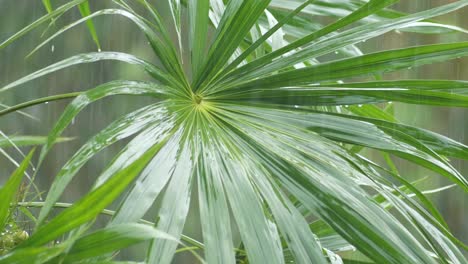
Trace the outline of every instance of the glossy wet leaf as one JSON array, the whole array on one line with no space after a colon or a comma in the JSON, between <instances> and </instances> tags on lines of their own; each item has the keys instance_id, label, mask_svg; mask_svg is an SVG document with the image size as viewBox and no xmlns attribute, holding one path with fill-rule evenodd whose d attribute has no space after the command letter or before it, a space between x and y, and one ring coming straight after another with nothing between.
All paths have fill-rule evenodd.
<instances>
[{"instance_id":1,"label":"glossy wet leaf","mask_svg":"<svg viewBox=\"0 0 468 264\"><path fill-rule=\"evenodd\" d=\"M157 79L161 78L160 80L164 83L168 83L172 82L168 79L166 79L167 75L163 73L155 66L149 63L137 58L132 55L123 53L113 52L99 52L95 53L90 53L77 55L61 61L44 68L35 72L16 81L5 86L0 88L0 93L10 89L43 76L74 65L86 63L90 63L105 60L115 60L124 62L140 66L151 75Z\"/></svg>"},{"instance_id":2,"label":"glossy wet leaf","mask_svg":"<svg viewBox=\"0 0 468 264\"><path fill-rule=\"evenodd\" d=\"M223 186L223 175L219 164L211 161L218 159L218 155L213 146L204 144L197 167L197 175L199 194L200 214L204 241L206 248L206 260L210 263L235 263L234 249L233 242L232 231L230 227L230 215L226 195ZM213 135L209 133L203 133L204 141Z\"/></svg>"},{"instance_id":3,"label":"glossy wet leaf","mask_svg":"<svg viewBox=\"0 0 468 264\"><path fill-rule=\"evenodd\" d=\"M73 0L57 8L51 12L43 16L25 27L7 39L0 43L0 50L11 44L13 42L34 29L39 26L50 21L50 19L51 19L60 15L66 12L72 8L88 0Z\"/></svg>"},{"instance_id":4,"label":"glossy wet leaf","mask_svg":"<svg viewBox=\"0 0 468 264\"><path fill-rule=\"evenodd\" d=\"M297 142L285 135L280 136L279 131L274 135L269 135L271 128L268 124L264 129L253 132L252 128L246 130L246 125L242 130L249 136L245 139L250 138L262 145L257 145L255 151L260 151L258 158L262 158L263 162L267 167L285 187L313 211L325 219L328 223L332 224L334 229L372 258L376 259L383 257L390 263L397 263L411 259L424 259L430 261L427 257L416 249L417 245L411 242L412 246L404 246L391 238L392 231L397 233L408 241L415 241L405 235L404 227L390 220L388 215L384 217L383 212L372 204L363 205L366 199L362 191L351 183L351 178L346 180L345 174L341 174L336 166L330 167L324 166L321 160L329 158L335 159L339 157L330 157L329 152L315 141L315 151L300 141ZM385 225L386 234L369 227L370 223L379 226ZM362 210L361 206L349 208L348 204L362 205L366 208L366 214L354 210ZM313 160L295 153L302 152L306 154L308 150L308 155L314 155ZM386 253L382 252L376 245L382 245L386 245ZM274 136L278 143L274 144L270 136ZM282 130L291 130L281 125ZM364 242L363 237L372 241ZM302 146L294 149L290 146ZM344 164L336 161L333 164ZM232 116L238 120L239 116ZM260 125L265 126L263 121ZM333 196L328 195L333 192Z\"/></svg>"},{"instance_id":5,"label":"glossy wet leaf","mask_svg":"<svg viewBox=\"0 0 468 264\"><path fill-rule=\"evenodd\" d=\"M267 77L261 78L232 87L226 86L220 89L232 92L240 92L251 91L255 88L269 89L283 87L291 87L309 84L319 83L325 81L337 80L357 76L364 76L374 74L378 74L411 67L415 67L431 63L443 61L468 55L468 42L429 45L380 52L318 65L300 69L290 70Z\"/></svg>"}]
</instances>

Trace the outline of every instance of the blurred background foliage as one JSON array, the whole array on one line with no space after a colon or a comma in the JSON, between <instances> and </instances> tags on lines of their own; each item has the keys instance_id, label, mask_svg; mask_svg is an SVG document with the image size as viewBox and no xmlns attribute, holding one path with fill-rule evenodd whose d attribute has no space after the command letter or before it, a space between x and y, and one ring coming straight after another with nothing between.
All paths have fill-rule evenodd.
<instances>
[{"instance_id":1,"label":"blurred background foliage","mask_svg":"<svg viewBox=\"0 0 468 264\"><path fill-rule=\"evenodd\" d=\"M93 51L97 48L84 24L58 37L29 58L24 57L36 47L46 29L36 30L0 52L0 87L40 68L75 54ZM147 76L136 68L116 62L98 62L98 63L76 66L44 77L3 94L0 98L0 105L12 105L48 95L84 90L114 79L137 79L144 80ZM68 137L75 137L73 141L56 145L45 161L40 171L36 182L40 190L46 191L60 168L87 139L119 116L149 103L152 99L141 97L120 97L116 96L99 101L86 108L66 131L64 135ZM468 109L421 106L398 103L394 103L395 117L405 123L428 129L447 136L468 145L468 121ZM101 44L102 50L127 52L150 61L156 61L143 34L132 23L118 16L105 16L94 19ZM7 135L46 135L60 115L68 102L63 100L36 106L26 109L24 114L15 113L0 118L0 130ZM453 233L464 243L468 243L468 196L459 188L455 187L447 190L429 195L445 218ZM39 0L0 0L0 39L5 39L47 12ZM456 33L429 35L399 32L392 32L358 45L365 52L406 47L421 44L468 41L468 34ZM384 79L416 79L423 78L468 80L468 57L387 74ZM61 199L62 202L73 202L90 188L95 179L118 150L129 141L123 140L100 153L81 170ZM434 177L434 173L401 160L396 160L401 174L411 180L426 178L416 186L423 190L449 185L449 181L443 177ZM451 2L451 0L404 0L393 7L397 10L411 13ZM193 205L185 229L184 234L198 238L202 237L198 220L198 206ZM468 7L457 12L436 19L442 22L468 28ZM12 162L0 154L0 184L4 183L7 176L16 168ZM80 14L78 8L70 14L57 20L52 27L59 28L79 18ZM452 163L464 176L468 176L468 162L454 159ZM167 22L169 19L167 1L154 1ZM190 253L177 254L175 262L188 263L192 257ZM91 1L91 9L106 6L106 1ZM15 151L8 151L16 161L22 160L21 155ZM125 254L138 254L138 247L134 248ZM57 0L52 2L58 5L64 1ZM374 160L383 159L375 155Z\"/></svg>"}]
</instances>

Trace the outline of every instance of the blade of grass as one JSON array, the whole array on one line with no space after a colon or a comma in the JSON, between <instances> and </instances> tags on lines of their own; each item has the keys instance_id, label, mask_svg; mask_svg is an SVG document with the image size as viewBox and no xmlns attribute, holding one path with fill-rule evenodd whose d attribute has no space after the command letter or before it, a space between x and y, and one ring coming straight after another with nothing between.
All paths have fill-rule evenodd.
<instances>
[{"instance_id":1,"label":"blade of grass","mask_svg":"<svg viewBox=\"0 0 468 264\"><path fill-rule=\"evenodd\" d=\"M95 26L92 20L93 19L90 19L86 21L86 24L88 28L90 34L97 47L98 51L101 51L101 48L98 36L96 32ZM78 7L82 17L86 17L90 15L91 13L90 7L89 5L89 1L88 1L81 3Z\"/></svg>"},{"instance_id":2,"label":"blade of grass","mask_svg":"<svg viewBox=\"0 0 468 264\"><path fill-rule=\"evenodd\" d=\"M65 210L60 213L48 223L40 225L37 230L30 238L19 245L18 248L25 248L37 246L41 246L48 242L53 240L70 231L94 219L103 209L117 198L133 180L146 165L149 160L153 157L164 143L160 143L153 146L141 157L130 165L117 173L105 183L96 189L90 192L78 201L71 207ZM63 223L67 223L65 226Z\"/></svg>"},{"instance_id":3,"label":"blade of grass","mask_svg":"<svg viewBox=\"0 0 468 264\"><path fill-rule=\"evenodd\" d=\"M57 8L53 11L43 16L22 29L4 41L0 43L0 50L4 48L10 44L14 41L26 34L37 27L55 17L66 12L72 8L88 0L73 0Z\"/></svg>"},{"instance_id":4,"label":"blade of grass","mask_svg":"<svg viewBox=\"0 0 468 264\"><path fill-rule=\"evenodd\" d=\"M32 150L21 163L20 165L13 173L4 185L0 190L0 230L4 230L4 228L7 223L10 213L10 208L11 204L15 202L16 195L18 191L23 178L23 176L28 167L30 161L34 153L34 150Z\"/></svg>"}]
</instances>

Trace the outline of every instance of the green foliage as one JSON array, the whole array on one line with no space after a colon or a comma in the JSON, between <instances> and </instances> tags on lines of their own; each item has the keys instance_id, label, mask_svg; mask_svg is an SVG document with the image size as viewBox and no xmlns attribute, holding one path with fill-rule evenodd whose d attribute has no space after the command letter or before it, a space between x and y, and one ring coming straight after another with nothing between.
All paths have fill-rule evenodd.
<instances>
[{"instance_id":1,"label":"green foliage","mask_svg":"<svg viewBox=\"0 0 468 264\"><path fill-rule=\"evenodd\" d=\"M0 88L0 94L41 77L75 65L107 60L119 61L139 67L154 79L150 82L134 80L115 80L79 93L52 95L0 110L0 116L43 102L73 98L53 127L42 147L38 163L42 164L46 156L75 117L87 106L106 97L117 95L141 95L156 98L157 102L138 109L114 121L90 139L68 161L57 174L44 202L26 203L22 206L41 206L34 231L30 237L0 257L1 263L112 263L112 253L128 246L149 240L144 263L170 263L182 241L191 246L183 249L199 249L207 263L363 263L445 263L467 263L461 249L468 248L452 234L438 211L417 187L391 161L395 156L426 168L447 178L464 191L468 191L468 180L450 164L449 158L468 159L468 147L447 137L416 127L400 123L387 109L390 101L414 104L459 107L468 107L467 82L460 80L389 80L384 73L450 60L468 55L468 42L432 44L363 54L357 44L395 30L432 34L466 31L462 28L442 24L430 19L468 6L468 0L457 1L413 14L406 14L389 9L397 0L344 1L248 0L209 0L168 1L171 19L163 22L158 9L148 0L108 0L110 8L92 12L87 0L74 0L54 9L50 1L43 0L48 13L0 44L1 50L32 30L58 19L78 6L83 17L55 32L36 47L28 56L68 30L85 23L99 49L98 31L91 19L100 16L121 16L130 20L144 33L154 53L159 60L157 64L126 53L109 51L75 55L45 67ZM105 148L118 141L134 137L97 178L92 190L50 220L50 215L65 190L82 166ZM182 234L192 198L198 199L203 238L203 244ZM87 233L96 218L126 190L107 227ZM387 164L379 164L362 154L362 149L371 149L384 155ZM141 222L157 199L160 205L151 222ZM39 143L41 138L12 138L19 144ZM4 223L10 202L0 206L0 224ZM338 18L325 26L316 16ZM14 187L6 188L12 192L17 186L17 178L13 175ZM234 240L238 229L240 244ZM53 242L60 238L64 239L59 245ZM177 40L170 39L172 30ZM231 230L231 222L238 227Z\"/></svg>"},{"instance_id":2,"label":"green foliage","mask_svg":"<svg viewBox=\"0 0 468 264\"><path fill-rule=\"evenodd\" d=\"M29 155L25 159L9 178L8 180L0 190L0 211L0 255L4 254L28 238L28 234L26 231L18 229L12 217L12 205L17 202L18 193L23 176L28 166L34 151L31 151Z\"/></svg>"}]
</instances>

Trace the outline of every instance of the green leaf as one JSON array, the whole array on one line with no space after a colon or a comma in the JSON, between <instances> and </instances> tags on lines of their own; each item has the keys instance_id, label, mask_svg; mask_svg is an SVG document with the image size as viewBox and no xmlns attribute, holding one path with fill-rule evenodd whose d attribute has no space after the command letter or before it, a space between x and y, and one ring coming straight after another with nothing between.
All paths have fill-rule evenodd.
<instances>
[{"instance_id":1,"label":"green leaf","mask_svg":"<svg viewBox=\"0 0 468 264\"><path fill-rule=\"evenodd\" d=\"M139 109L116 120L107 127L94 136L72 156L57 174L50 188L43 207L38 218L38 222L42 223L67 186L82 166L96 154L105 148L119 140L123 139L141 131L155 123L159 124L171 122L167 115L167 111L160 103ZM61 119L56 125L56 127L65 122L69 124L70 120ZM54 138L50 137L48 142L55 142Z\"/></svg>"},{"instance_id":2,"label":"green leaf","mask_svg":"<svg viewBox=\"0 0 468 264\"><path fill-rule=\"evenodd\" d=\"M407 200L409 205L412 205L420 215L419 217L424 217L426 222L427 221L431 223L429 224L440 229L436 232L441 232L449 239L454 243L458 245L466 250L468 247L451 234L449 230L448 226L442 216L437 209L433 204L424 194L430 193L436 191L441 191L446 188L426 191L420 191L411 183L407 181L402 177L394 173L383 168L379 165L375 163L368 160L363 161L375 167L383 170L387 172L392 177L396 179L404 185L401 187L405 187L409 191L408 194L402 194L403 188L398 188L401 190L396 190L399 197L403 197ZM414 201L407 196L411 196L410 195L418 198L428 211L427 211Z\"/></svg>"},{"instance_id":3,"label":"green leaf","mask_svg":"<svg viewBox=\"0 0 468 264\"><path fill-rule=\"evenodd\" d=\"M448 13L468 5L468 1L463 0L406 16L397 18L389 21L384 21L377 23L368 24L352 28L341 33L335 34L319 39L324 34L328 34L327 27L334 27L333 24L317 31L288 45L277 51L273 52L230 73L223 78L232 82L237 82L241 79L248 79L257 78L266 74L270 74L308 59L331 53L350 44L355 44L386 33L392 30L401 28L423 19ZM280 56L300 47L307 43L305 47L287 56L281 57ZM355 12L358 14L366 14L366 10L362 8ZM351 23L355 19L345 20Z\"/></svg>"},{"instance_id":4,"label":"green leaf","mask_svg":"<svg viewBox=\"0 0 468 264\"><path fill-rule=\"evenodd\" d=\"M198 79L200 74L199 69L203 65L206 52L206 41L208 28L209 18L208 14L210 5L209 0L188 0L189 24L189 39L191 59L192 71L193 79Z\"/></svg>"},{"instance_id":5,"label":"green leaf","mask_svg":"<svg viewBox=\"0 0 468 264\"><path fill-rule=\"evenodd\" d=\"M89 31L92 37L94 42L95 42L98 49L99 50L101 49L98 37L95 28L94 23L90 20L89 19L86 23ZM90 15L91 13L88 0L78 5L79 10L82 16L85 17ZM53 12L53 9L50 0L42 0L43 3L46 9L49 14Z\"/></svg>"},{"instance_id":6,"label":"green leaf","mask_svg":"<svg viewBox=\"0 0 468 264\"><path fill-rule=\"evenodd\" d=\"M132 186L130 190L121 204L111 222L111 224L117 224L137 221L143 217L147 211L152 205L175 172L178 163L181 158L180 155L182 146L180 145L182 138L182 130L178 129L148 165ZM159 177L151 177L151 175L159 175Z\"/></svg>"},{"instance_id":7,"label":"green leaf","mask_svg":"<svg viewBox=\"0 0 468 264\"><path fill-rule=\"evenodd\" d=\"M300 213L288 199L281 189L276 185L273 178L266 176L266 173L259 171L254 165L249 164L255 177L252 178L260 192L268 204L277 223L279 228L288 244L288 247L294 256L294 260L300 263L328 263L323 256L321 245L317 243L316 239L313 233L311 233L308 225L304 218ZM290 224L294 222L294 226Z\"/></svg>"},{"instance_id":8,"label":"green leaf","mask_svg":"<svg viewBox=\"0 0 468 264\"><path fill-rule=\"evenodd\" d=\"M410 136L417 139L425 145L442 155L450 156L462 159L468 159L468 146L442 135L433 132L425 129L420 128L394 122L390 122L383 120L377 119L373 117L370 118L346 115L337 114L331 113L327 114L333 115L340 116L344 118L353 119L362 121L373 124L380 128L395 129L393 130L401 131Z\"/></svg>"},{"instance_id":9,"label":"green leaf","mask_svg":"<svg viewBox=\"0 0 468 264\"><path fill-rule=\"evenodd\" d=\"M100 47L99 39L93 22L91 19L86 21L86 24L93 40L95 43L99 51L101 50L101 45ZM90 7L88 1L81 3L78 7L80 12L83 17L89 16L91 13Z\"/></svg>"},{"instance_id":10,"label":"green leaf","mask_svg":"<svg viewBox=\"0 0 468 264\"><path fill-rule=\"evenodd\" d=\"M190 203L191 193L194 174L194 162L197 158L199 154L197 138L193 139L188 137L198 129L195 122L198 118L198 113L190 113L185 123L180 124L182 137L180 141L180 150L176 153L177 161L173 166L173 170L170 183L168 182L162 203L158 213L156 228L177 238L181 236L188 212ZM168 240L156 240L153 241L148 254L148 262L153 263L170 264L178 244ZM155 199L154 195L152 198Z\"/></svg>"},{"instance_id":11,"label":"green leaf","mask_svg":"<svg viewBox=\"0 0 468 264\"><path fill-rule=\"evenodd\" d=\"M220 99L227 97L231 100L236 100L258 102L264 102L289 105L306 106L336 105L341 106L347 105L372 104L389 101L395 101L414 104L443 106L468 107L468 96L443 92L417 89L397 88L380 88L371 87L367 88L347 87L344 85L335 87L334 85L321 85L312 87L287 87L279 89L261 89L249 90L243 93L235 93L227 95L225 93Z\"/></svg>"},{"instance_id":12,"label":"green leaf","mask_svg":"<svg viewBox=\"0 0 468 264\"><path fill-rule=\"evenodd\" d=\"M183 229L189 209L193 175L193 165L190 161L194 159L194 153L190 153L190 148L184 146L180 154L179 161L174 170L171 181L168 184L161 207L159 211L156 228L176 237L180 237L182 233ZM177 243L167 240L155 240L152 244L148 256L148 262L166 264L171 263L175 251L177 247Z\"/></svg>"},{"instance_id":13,"label":"green leaf","mask_svg":"<svg viewBox=\"0 0 468 264\"><path fill-rule=\"evenodd\" d=\"M133 180L146 165L147 163L160 148L162 144L156 144L141 157L139 159L117 173L105 183L96 189L90 192L78 201L71 207L65 210L60 213L48 223L39 226L36 232L26 241L19 245L19 248L25 249L31 247L43 245L95 218L104 208L115 200L121 193Z\"/></svg>"},{"instance_id":14,"label":"green leaf","mask_svg":"<svg viewBox=\"0 0 468 264\"><path fill-rule=\"evenodd\" d=\"M57 8L53 11L43 16L22 29L4 41L0 43L0 50L4 48L10 44L14 41L26 34L32 30L53 18L54 18L66 12L72 8L88 0L73 0Z\"/></svg>"},{"instance_id":15,"label":"green leaf","mask_svg":"<svg viewBox=\"0 0 468 264\"><path fill-rule=\"evenodd\" d=\"M466 190L468 190L468 181L444 159L442 158L429 148L404 131L399 130L394 127L378 127L370 123L352 120L351 118L345 118L327 113L308 111L287 111L256 108L252 108L245 106L238 107L234 106L228 106L225 108L238 112L242 112L246 113L248 117L254 119L261 114L263 118L269 118L279 125L283 122L293 126L313 131L325 137L342 142L350 143L370 147L394 154L398 156L430 169L450 179Z\"/></svg>"},{"instance_id":16,"label":"green leaf","mask_svg":"<svg viewBox=\"0 0 468 264\"><path fill-rule=\"evenodd\" d=\"M357 57L322 64L315 66L300 69L290 70L267 77L261 78L241 84L236 87L223 87L222 90L230 89L230 92L238 92L249 91L260 88L266 89L270 89L287 86L298 86L316 83L324 81L337 80L350 77L384 73L410 67L415 67L436 62L444 61L468 55L468 42L428 45L373 53Z\"/></svg>"},{"instance_id":17,"label":"green leaf","mask_svg":"<svg viewBox=\"0 0 468 264\"><path fill-rule=\"evenodd\" d=\"M360 105L356 106L351 106L348 108L350 112L359 116L362 116L377 119L384 120L389 122L398 123L398 122L395 117L391 114L379 108L378 106L374 105Z\"/></svg>"},{"instance_id":18,"label":"green leaf","mask_svg":"<svg viewBox=\"0 0 468 264\"><path fill-rule=\"evenodd\" d=\"M343 174L346 162L339 163L342 168L336 166L330 167L322 163L330 164L328 158L335 160L333 164L337 164L338 155L329 155L330 151L339 151L336 147L329 146L330 150L327 149L325 140L318 141L309 136L301 140L290 138L287 134L294 133L295 138L299 136L298 132L283 126L271 125L264 127L266 122L258 122L255 129L238 115L225 114L235 119L239 127L239 133L245 134L244 138L252 148L251 152L258 153L254 156L289 192L294 194L304 204L331 224L335 230L361 250L375 259L384 258L390 263L400 263L407 258L424 259L431 264L421 247L414 248L404 247L397 241L391 239L393 232L396 237L410 241L415 238L407 237L404 227L391 220L391 216L378 208L373 203L369 203L362 190L356 186L347 175ZM314 143L313 148L305 144L306 140ZM380 250L383 244L386 248L385 252ZM352 175L356 175L356 172L346 171ZM270 134L273 128L275 131L274 136ZM374 228L369 225L381 227L378 229ZM229 124L235 124L230 119ZM287 129L289 132L279 132ZM348 204L359 205L351 207ZM356 211L365 208L362 212Z\"/></svg>"},{"instance_id":19,"label":"green leaf","mask_svg":"<svg viewBox=\"0 0 468 264\"><path fill-rule=\"evenodd\" d=\"M369 203L365 193L361 188L357 187L351 177L359 177L355 170L348 166L346 161L338 161L339 148L324 141L315 139L312 134L303 135L297 130L285 124L271 123L271 119L266 120L256 119L253 123L243 119L243 115L237 115L222 112L230 119L229 123L239 126L239 134L245 134L244 139L251 145L256 147L250 150L257 154L254 160L259 159L261 164L291 193L310 209L328 222L337 232L367 255L375 260L384 259L389 263L401 263L411 259L415 261L419 259L428 263L435 263L421 250L421 246L416 241L401 224L394 221L392 216L384 211L373 203ZM385 245L386 250L381 252L382 245ZM338 166L329 166L329 164L341 164ZM288 136L293 134L295 138Z\"/></svg>"},{"instance_id":20,"label":"green leaf","mask_svg":"<svg viewBox=\"0 0 468 264\"><path fill-rule=\"evenodd\" d=\"M315 0L306 1L295 9L281 20L272 27L264 34L259 38L251 45L240 55L231 63L223 71L228 72L236 67L245 59L246 59L249 54L255 50L260 46L265 43L265 41L281 28L285 24L292 19L298 14L306 7Z\"/></svg>"},{"instance_id":21,"label":"green leaf","mask_svg":"<svg viewBox=\"0 0 468 264\"><path fill-rule=\"evenodd\" d=\"M200 79L194 80L194 90L203 89L201 86L203 82L209 81L212 76L217 74L218 72L228 60L252 27L257 19L264 11L271 0L260 0L256 1L230 1L228 4L215 34L214 41L210 47L207 59L204 66L201 69Z\"/></svg>"},{"instance_id":22,"label":"green leaf","mask_svg":"<svg viewBox=\"0 0 468 264\"><path fill-rule=\"evenodd\" d=\"M88 22L94 17L105 15L117 15L125 17L129 19L133 22L144 32L156 54L161 58L165 68L172 74L170 75L152 65L147 68L157 68L155 78L158 79L157 75L162 75L166 79L171 79L176 85L185 84L185 78L182 72L180 64L175 51L172 46L168 46L166 38L165 31L163 31L163 38L164 42L160 41L162 40L156 33L151 26L147 24L146 20L136 14L125 10L115 9L105 9L95 12L64 27L45 40L30 52L28 56L30 56L53 39L62 34L66 31L84 22ZM175 82L173 76L182 81L180 84L176 80Z\"/></svg>"},{"instance_id":23,"label":"green leaf","mask_svg":"<svg viewBox=\"0 0 468 264\"><path fill-rule=\"evenodd\" d=\"M32 157L34 153L34 150L28 154L17 169L13 173L6 182L2 188L0 188L0 230L3 230L7 223L10 213L10 209L11 203L15 202L17 192L18 192L24 174L27 169Z\"/></svg>"},{"instance_id":24,"label":"green leaf","mask_svg":"<svg viewBox=\"0 0 468 264\"><path fill-rule=\"evenodd\" d=\"M0 45L0 50L28 32L67 13L72 7L79 6L83 13L34 47L34 52L68 30L82 24L94 25L98 16L123 18L147 38L154 56L149 63L126 53L110 52L88 53L65 59L0 88L0 92L17 92L13 88L73 65L108 60L115 60L138 66L152 77L152 81L112 81L88 90L35 98L0 111L0 116L48 101L74 98L50 132L40 157L39 164L82 109L109 95L142 95L158 102L145 105L113 122L90 139L66 163L56 176L45 202L17 203L21 207L42 207L34 235L0 261L45 262L49 264L61 262L114 263L111 253L145 240L152 240L145 257L148 263L170 263L176 253L192 249L202 263L198 250L208 263L346 263L358 260L370 263L467 263L466 259L457 247L467 249L448 229L443 219L427 197L402 176L390 157L397 156L448 178L468 191L468 180L450 164L448 157L468 159L468 146L429 131L399 123L392 111L401 104L380 104L390 101L430 105L468 107L468 89L465 81L445 80L384 80L384 73L456 58L468 55L468 42L440 44L388 50L358 43L392 31L419 32L467 32L463 29L427 19L466 7L468 0L461 0L408 15L388 8L398 0L286 0L234 1L212 0L168 0L170 13L160 16L160 2L118 0L103 4L93 14L84 0L69 2L36 21ZM98 175L91 190L74 204L56 203L81 168L105 148L127 137L129 142ZM204 245L181 234L185 226L192 224L187 214L198 201ZM50 245L58 251L39 259L30 259L30 255L48 249L45 244L61 236L67 237L61 245ZM85 234L101 213L113 217L105 228ZM370 161L367 150L383 155L391 172ZM156 230L169 234L173 240L154 240ZM179 238L195 246L178 248ZM56 218L47 219L54 208L59 209ZM105 209L110 204L118 206L116 212ZM143 221L142 217L155 219L154 223ZM142 227L134 222L144 223L153 227Z\"/></svg>"},{"instance_id":25,"label":"green leaf","mask_svg":"<svg viewBox=\"0 0 468 264\"><path fill-rule=\"evenodd\" d=\"M56 140L81 110L91 103L108 96L127 94L128 95L150 95L160 97L167 95L169 93L168 88L157 85L153 83L132 81L112 81L85 92L72 101L62 114L59 120L49 134L48 142L44 146L41 152L39 164L41 163L46 154L54 144Z\"/></svg>"},{"instance_id":26,"label":"green leaf","mask_svg":"<svg viewBox=\"0 0 468 264\"><path fill-rule=\"evenodd\" d=\"M399 0L371 0L371 1L345 17L298 40L275 51L267 55L252 63L248 64L244 67L241 67L238 71L234 71L231 75L236 75L240 72L244 71L251 71L254 67L256 68L261 67L272 61L273 59L289 52L304 45L320 38L334 31L342 28L371 14L374 12L379 10L398 1ZM302 55L302 59L305 59Z\"/></svg>"},{"instance_id":27,"label":"green leaf","mask_svg":"<svg viewBox=\"0 0 468 264\"><path fill-rule=\"evenodd\" d=\"M417 22L412 24L407 27L404 27L398 30L408 32L413 32L425 34L433 34L454 33L452 32L468 33L468 30L467 30L463 28L451 25L432 22L427 21L427 22L422 21L424 22Z\"/></svg>"},{"instance_id":28,"label":"green leaf","mask_svg":"<svg viewBox=\"0 0 468 264\"><path fill-rule=\"evenodd\" d=\"M0 148L10 147L15 146L24 146L41 145L47 142L47 137L39 136L10 136L7 138L0 138ZM62 137L57 139L57 142L66 142L74 139L72 138L66 137Z\"/></svg>"},{"instance_id":29,"label":"green leaf","mask_svg":"<svg viewBox=\"0 0 468 264\"><path fill-rule=\"evenodd\" d=\"M45 7L47 12L49 13L53 12L53 8L51 4L50 0L42 0L42 2L44 6Z\"/></svg>"},{"instance_id":30,"label":"green leaf","mask_svg":"<svg viewBox=\"0 0 468 264\"><path fill-rule=\"evenodd\" d=\"M179 47L181 53L183 49L182 45L181 28L181 1L179 0L169 0L169 6L171 11L172 17L178 37Z\"/></svg>"},{"instance_id":31,"label":"green leaf","mask_svg":"<svg viewBox=\"0 0 468 264\"><path fill-rule=\"evenodd\" d=\"M362 88L398 88L411 90L436 91L441 92L460 93L462 94L468 92L468 82L461 80L441 80L425 79L423 80L390 80L374 82L358 82L350 83L336 84L333 86L339 87Z\"/></svg>"},{"instance_id":32,"label":"green leaf","mask_svg":"<svg viewBox=\"0 0 468 264\"><path fill-rule=\"evenodd\" d=\"M230 226L230 219L229 208L227 202L226 194L223 187L223 176L219 162L212 162L213 160L218 161L220 158L217 149L213 146L209 144L202 144L202 149L200 159L197 165L198 192L200 215L203 234L203 238L205 246L205 257L208 263L218 263L235 264L235 258L233 248L233 235ZM206 142L214 135L207 131L202 134L202 142Z\"/></svg>"},{"instance_id":33,"label":"green leaf","mask_svg":"<svg viewBox=\"0 0 468 264\"><path fill-rule=\"evenodd\" d=\"M233 142L224 138L224 143L219 143L215 145L218 149L222 151L216 160L216 163L220 164L221 173L224 177L223 182L224 188L241 236L251 263L260 263L264 262L271 263L283 263L284 258L280 249L280 244L277 227L273 222L267 219L262 209L262 202L256 193L255 188L249 178L249 174L248 168L241 158L239 150L232 149ZM225 151L231 149L231 151Z\"/></svg>"},{"instance_id":34,"label":"green leaf","mask_svg":"<svg viewBox=\"0 0 468 264\"><path fill-rule=\"evenodd\" d=\"M56 246L51 248L45 247L30 247L22 249L17 249L4 256L0 256L0 264L22 264L26 263L41 264L46 262L52 259L61 253L65 248L62 246Z\"/></svg>"},{"instance_id":35,"label":"green leaf","mask_svg":"<svg viewBox=\"0 0 468 264\"><path fill-rule=\"evenodd\" d=\"M15 87L43 76L57 71L71 66L85 63L89 63L106 60L113 60L120 61L142 67L145 71L158 80L165 84L174 84L170 77L169 77L154 65L129 54L116 52L97 52L95 53L87 53L78 55L65 59L28 75L0 88L0 93L4 92Z\"/></svg>"},{"instance_id":36,"label":"green leaf","mask_svg":"<svg viewBox=\"0 0 468 264\"><path fill-rule=\"evenodd\" d=\"M69 262L73 262L102 255L106 253L110 253L147 240L154 239L159 239L177 241L171 236L154 228L147 225L134 223L132 224L122 224L104 228L77 239L67 254L64 261Z\"/></svg>"}]
</instances>

